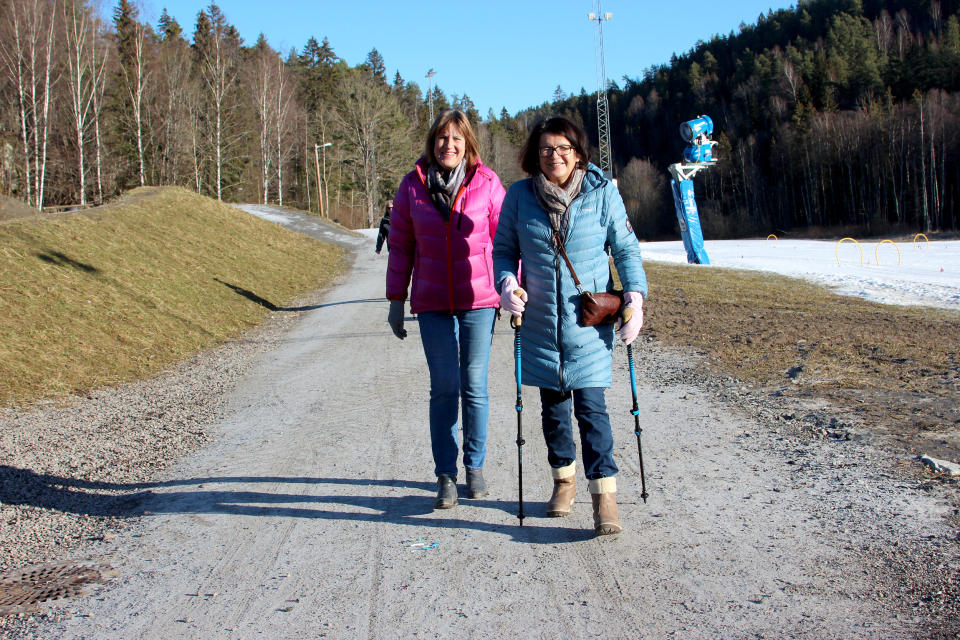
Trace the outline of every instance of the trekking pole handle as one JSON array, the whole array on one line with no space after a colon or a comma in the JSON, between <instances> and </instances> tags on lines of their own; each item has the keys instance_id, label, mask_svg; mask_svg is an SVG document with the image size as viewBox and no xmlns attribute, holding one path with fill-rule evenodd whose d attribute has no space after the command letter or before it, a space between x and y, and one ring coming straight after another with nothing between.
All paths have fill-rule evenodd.
<instances>
[{"instance_id":1,"label":"trekking pole handle","mask_svg":"<svg viewBox=\"0 0 960 640\"><path fill-rule=\"evenodd\" d=\"M518 329L522 324L522 316L517 316L511 315L511 328ZM516 289L512 292L514 296L521 297L523 293L523 289Z\"/></svg>"}]
</instances>

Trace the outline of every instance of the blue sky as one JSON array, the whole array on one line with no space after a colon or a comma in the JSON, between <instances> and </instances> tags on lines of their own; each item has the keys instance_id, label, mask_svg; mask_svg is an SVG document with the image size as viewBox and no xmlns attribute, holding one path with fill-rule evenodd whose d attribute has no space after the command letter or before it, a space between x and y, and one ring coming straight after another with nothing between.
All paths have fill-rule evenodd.
<instances>
[{"instance_id":1,"label":"blue sky","mask_svg":"<svg viewBox=\"0 0 960 640\"><path fill-rule=\"evenodd\" d=\"M596 7L596 0L491 0L460 2L363 0L298 2L293 0L220 0L219 7L249 45L263 32L272 47L286 53L292 48L300 50L311 36L328 39L336 54L352 66L361 63L375 46L384 58L390 80L398 70L406 81L415 81L426 91L428 69L435 69L434 81L448 96L467 94L484 117L491 107L497 115L504 106L510 113L551 100L558 84L566 93L579 93L581 87L592 93L596 88L595 24L586 18ZM668 62L673 53L684 53L701 40L738 30L741 23L752 24L762 12L793 6L783 0L688 0L684 3L641 0L604 0L601 9L614 15L603 24L606 76L619 82L623 76L641 77L645 68ZM192 35L198 11L209 5L209 0L145 0L141 16L154 25L164 7Z\"/></svg>"}]
</instances>

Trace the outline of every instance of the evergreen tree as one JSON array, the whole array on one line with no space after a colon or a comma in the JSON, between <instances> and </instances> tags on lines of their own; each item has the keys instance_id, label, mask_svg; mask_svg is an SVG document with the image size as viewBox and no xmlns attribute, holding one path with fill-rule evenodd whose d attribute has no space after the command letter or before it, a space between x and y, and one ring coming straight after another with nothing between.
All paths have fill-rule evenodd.
<instances>
[{"instance_id":1,"label":"evergreen tree","mask_svg":"<svg viewBox=\"0 0 960 640\"><path fill-rule=\"evenodd\" d=\"M384 59L375 47L368 54L365 61L364 66L374 77L382 82L386 83L386 72Z\"/></svg>"},{"instance_id":2,"label":"evergreen tree","mask_svg":"<svg viewBox=\"0 0 960 640\"><path fill-rule=\"evenodd\" d=\"M174 18L169 15L166 8L164 8L158 22L158 33L162 41L180 38L182 34L182 30L178 22Z\"/></svg>"}]
</instances>

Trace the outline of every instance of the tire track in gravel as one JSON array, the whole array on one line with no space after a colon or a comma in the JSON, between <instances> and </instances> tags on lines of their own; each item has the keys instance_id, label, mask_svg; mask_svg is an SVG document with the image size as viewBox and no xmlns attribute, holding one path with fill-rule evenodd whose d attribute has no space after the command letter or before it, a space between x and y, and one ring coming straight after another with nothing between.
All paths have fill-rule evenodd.
<instances>
[{"instance_id":1,"label":"tire track in gravel","mask_svg":"<svg viewBox=\"0 0 960 640\"><path fill-rule=\"evenodd\" d=\"M616 548L617 539L599 540L573 545L573 554L576 559L580 575L584 576L591 591L595 594L593 605L607 613L605 628L610 637L628 637L642 627L642 622L635 614L630 602L624 595L619 581L616 577L617 568L609 562L609 554ZM609 629L610 621L616 621L617 629Z\"/></svg>"},{"instance_id":2,"label":"tire track in gravel","mask_svg":"<svg viewBox=\"0 0 960 640\"><path fill-rule=\"evenodd\" d=\"M378 637L383 581L383 550L385 543L384 525L382 520L375 523L374 533L370 538L369 550L366 555L370 560L372 570L370 576L370 583L367 588L369 596L367 600L368 611L367 630L367 637L372 640ZM384 450L390 448L389 460L396 460L396 441L392 439L394 446L386 447L387 439L380 438L376 465L375 486L378 493L384 491L383 481L386 479ZM384 503L384 498L380 495L380 502L383 506L384 513L388 513L389 509ZM395 470L394 465L390 465L391 471Z\"/></svg>"},{"instance_id":3,"label":"tire track in gravel","mask_svg":"<svg viewBox=\"0 0 960 640\"><path fill-rule=\"evenodd\" d=\"M195 619L204 615L209 606L205 601L211 593L218 593L238 578L246 582L269 583L268 571L278 567L282 554L295 531L302 524L297 518L284 518L274 527L263 525L243 530L238 538L236 529L231 530L231 539L224 542L231 550L211 567L197 589L197 596L185 610L184 619ZM241 589L239 599L225 615L224 628L235 629L240 627L253 608L256 592ZM301 468L300 459L313 457L315 450L310 444L303 448L285 451L279 468L288 469ZM288 495L289 483L273 482L256 485L257 492L267 495ZM309 492L307 483L299 483L294 495L303 497ZM273 550L269 561L263 562L263 549ZM283 581L289 592L295 585L290 581ZM266 512L272 511L271 507L265 507Z\"/></svg>"},{"instance_id":4,"label":"tire track in gravel","mask_svg":"<svg viewBox=\"0 0 960 640\"><path fill-rule=\"evenodd\" d=\"M389 481L398 477L399 439L382 437L376 439L378 445L375 460L375 475L371 488L377 495L370 506L380 508L385 517L375 521L373 534L369 536L369 542L364 557L369 559L370 572L369 583L366 587L368 595L366 602L368 608L367 615L367 637L371 640L381 637L383 585L384 579L384 549L386 544L385 521L391 511L389 500L384 494L390 490ZM392 426L387 419L384 430L389 432Z\"/></svg>"}]
</instances>

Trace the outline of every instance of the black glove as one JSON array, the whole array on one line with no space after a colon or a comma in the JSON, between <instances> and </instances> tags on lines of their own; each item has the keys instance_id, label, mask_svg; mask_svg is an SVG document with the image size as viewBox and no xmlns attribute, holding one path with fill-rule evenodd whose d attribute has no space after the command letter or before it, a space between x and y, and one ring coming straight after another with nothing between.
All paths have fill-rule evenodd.
<instances>
[{"instance_id":1,"label":"black glove","mask_svg":"<svg viewBox=\"0 0 960 640\"><path fill-rule=\"evenodd\" d=\"M391 300L387 321L396 337L402 340L408 335L403 326L404 318L404 302L397 300Z\"/></svg>"}]
</instances>

